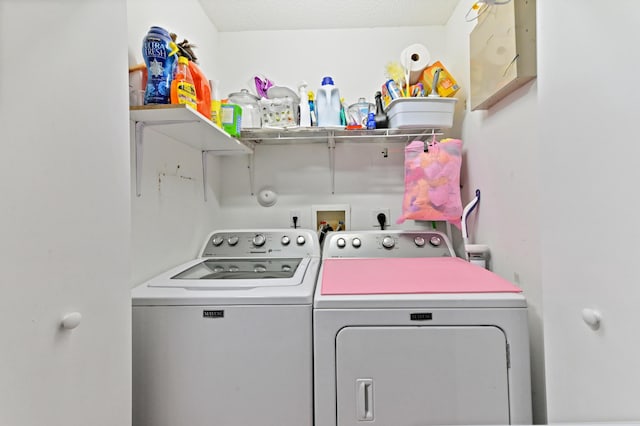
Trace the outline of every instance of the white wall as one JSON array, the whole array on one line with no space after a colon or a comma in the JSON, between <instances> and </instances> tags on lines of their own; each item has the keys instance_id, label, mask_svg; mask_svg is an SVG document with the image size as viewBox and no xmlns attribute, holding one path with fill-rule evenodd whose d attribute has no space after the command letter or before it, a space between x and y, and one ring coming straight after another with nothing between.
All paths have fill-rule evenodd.
<instances>
[{"instance_id":1,"label":"white wall","mask_svg":"<svg viewBox=\"0 0 640 426\"><path fill-rule=\"evenodd\" d=\"M612 218L633 218L638 204L634 202L636 145L626 141L633 137L637 86L627 84L624 93L601 89L610 79L602 76L615 75L615 81L632 82L638 63L637 56L629 55L638 36L636 26L640 11L638 4L630 1L608 4L575 1L558 2L538 0L538 78L506 98L486 112L467 112L462 128L466 151L465 181L467 197L478 186L482 191L481 207L476 220L475 239L492 245L493 269L506 278L520 284L526 292L531 310L532 350L535 422L544 421L544 392L545 376L549 422L611 421L637 420L640 416L637 406L639 373L633 366L640 352L640 341L635 338L635 311L629 302L639 300L634 270L626 266L633 262L635 229L632 225L621 231ZM594 332L582 322L581 311L586 306L603 312L603 328ZM455 14L448 28L460 28L448 39L449 47L456 37L460 47L469 43L461 34L467 23L454 24ZM468 88L468 58L452 61L454 76L463 75ZM473 2L462 1L457 12L459 18ZM598 137L605 125L606 137Z\"/></svg>"},{"instance_id":2,"label":"white wall","mask_svg":"<svg viewBox=\"0 0 640 426\"><path fill-rule=\"evenodd\" d=\"M0 8L0 165L1 220L0 277L0 425L105 426L130 424L131 401L129 260L130 242L129 159L126 62L126 10L124 0L80 2L65 0L20 2L0 0ZM59 328L62 315L76 311L84 316L78 328L69 332Z\"/></svg>"},{"instance_id":3,"label":"white wall","mask_svg":"<svg viewBox=\"0 0 640 426\"><path fill-rule=\"evenodd\" d=\"M636 267L640 229L636 226L639 204L637 193L640 146L637 142L639 89L636 83L640 60L637 50L637 41L640 37L640 3L631 0L612 2L538 0L540 74L538 80L539 93L540 127L538 143L542 210L541 243L549 422L640 420L639 392L640 372L636 362L640 357L640 341L637 330L637 303L640 299L640 273ZM580 311L586 307L602 311L602 328L594 332L583 323Z\"/></svg>"},{"instance_id":4,"label":"white wall","mask_svg":"<svg viewBox=\"0 0 640 426\"><path fill-rule=\"evenodd\" d=\"M135 197L135 181L132 175L132 284L135 285L167 269L196 256L204 238L216 226L219 208L218 199L221 184L219 158L208 157L208 187L207 202L204 201L201 152L147 128L145 132L142 174L142 196ZM141 51L142 41L150 26L157 25L177 34L179 42L186 38L197 46L195 50L200 67L210 80L218 79L218 36L215 27L207 18L197 0L181 1L179 5L172 1L159 1L129 0L127 4L128 20L128 43L130 55L135 57L134 63L143 62ZM131 125L131 141L134 142L134 129ZM132 171L136 167L132 160Z\"/></svg>"},{"instance_id":5,"label":"white wall","mask_svg":"<svg viewBox=\"0 0 640 426\"><path fill-rule=\"evenodd\" d=\"M394 223L400 214L404 184L403 176L404 144L380 143L337 144L335 151L335 194L331 194L331 177L327 145L323 144L257 147L255 157L255 191L270 185L280 195L277 204L271 208L260 207L251 192L247 158L233 158L223 163L223 187L221 223L231 226L245 227L248 222L256 226L289 227L289 209L300 210L302 214L301 227L312 227L311 205L349 204L351 208L351 229L372 229L371 210L377 208L390 208L392 227L400 228ZM373 103L374 96L386 79L386 64L393 61L398 62L400 53L408 44L421 42L429 48L433 57L441 58L444 53L444 27L413 27L408 28L242 32L219 33L221 58L231 58L221 71L222 95L227 95L243 88L256 89L248 83L255 74L265 75L279 85L284 85L295 89L298 82L305 79L309 84L309 90L316 91L325 75L332 76L347 104L356 103L359 97L365 97ZM424 226L407 221L402 228ZM383 158L382 151L386 147L389 153L388 158Z\"/></svg>"},{"instance_id":6,"label":"white wall","mask_svg":"<svg viewBox=\"0 0 640 426\"><path fill-rule=\"evenodd\" d=\"M533 406L534 422L543 424L546 420L545 403L544 356L540 238L540 211L539 144L537 85L535 81L519 89L487 111L471 111L468 100L470 83L469 68L469 35L476 22L466 22L465 16L474 1L462 0L447 24L447 49L450 61L445 64L459 81L462 87L457 96L462 109L457 111L456 120L461 128L464 145L464 156L462 176L463 200L470 200L478 188L481 192L481 200L478 208L469 222L472 241L489 245L491 249L491 266L493 271L521 287L526 295L529 309L532 373ZM539 75L543 73L544 69L539 69Z\"/></svg>"},{"instance_id":7,"label":"white wall","mask_svg":"<svg viewBox=\"0 0 640 426\"><path fill-rule=\"evenodd\" d=\"M444 53L444 26L432 27L382 28L362 29L225 32L219 34L221 59L225 65L220 69L221 83L221 95L226 96L243 88L249 88L254 92L256 87L248 84L254 75L259 74L266 76L278 85L288 86L296 90L299 81L305 80L314 92L320 87L323 76L332 76L337 87L348 105L357 102L359 97L366 97L372 103L375 93L387 79L385 75L387 62L400 62L400 52L411 43L421 42L428 47L433 57L441 57Z\"/></svg>"},{"instance_id":8,"label":"white wall","mask_svg":"<svg viewBox=\"0 0 640 426\"><path fill-rule=\"evenodd\" d=\"M214 25L205 14L198 0L181 0L179 4L170 0L127 0L128 31L129 51L134 54L138 63L144 63L141 52L142 46L142 41L151 26L160 26L173 33L177 34L177 41L180 42L185 39L197 46L194 51L198 59L198 65L211 80L219 77L220 62L218 60L218 32Z\"/></svg>"},{"instance_id":9,"label":"white wall","mask_svg":"<svg viewBox=\"0 0 640 426\"><path fill-rule=\"evenodd\" d=\"M243 158L229 158L223 165L223 175L225 179L223 208L221 212L221 222L236 227L246 227L247 222L256 226L289 227L289 209L299 210L302 215L299 226L312 229L311 205L347 204L351 206L351 229L371 229L369 213L370 209L381 207L390 208L394 223L400 212L403 190L403 145L387 145L364 144L353 146L338 143L335 152L335 194L331 194L331 175L329 165L329 152L326 144L315 144L292 146L258 146L255 155L255 194L263 187L272 187L280 197L274 207L260 207L255 196L251 196L247 160ZM388 158L383 158L381 151L386 145L391 151Z\"/></svg>"}]
</instances>

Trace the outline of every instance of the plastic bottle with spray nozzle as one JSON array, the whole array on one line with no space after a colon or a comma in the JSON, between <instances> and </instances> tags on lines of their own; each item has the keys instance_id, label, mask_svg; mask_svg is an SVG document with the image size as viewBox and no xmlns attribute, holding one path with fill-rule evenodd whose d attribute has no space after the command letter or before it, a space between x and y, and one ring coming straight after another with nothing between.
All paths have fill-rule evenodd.
<instances>
[{"instance_id":1,"label":"plastic bottle with spray nozzle","mask_svg":"<svg viewBox=\"0 0 640 426\"><path fill-rule=\"evenodd\" d=\"M381 129L388 128L388 117L384 110L382 103L382 98L381 100L382 95L380 91L375 93L375 98L376 112L374 116L375 124L375 128Z\"/></svg>"},{"instance_id":2,"label":"plastic bottle with spray nozzle","mask_svg":"<svg viewBox=\"0 0 640 426\"><path fill-rule=\"evenodd\" d=\"M347 125L346 112L345 99L341 97L340 100L340 123L343 127Z\"/></svg>"},{"instance_id":3,"label":"plastic bottle with spray nozzle","mask_svg":"<svg viewBox=\"0 0 640 426\"><path fill-rule=\"evenodd\" d=\"M196 110L197 108L197 96L193 78L189 69L189 61L185 56L180 56L176 68L171 84L170 95L172 104L182 104L187 105Z\"/></svg>"},{"instance_id":4,"label":"plastic bottle with spray nozzle","mask_svg":"<svg viewBox=\"0 0 640 426\"><path fill-rule=\"evenodd\" d=\"M315 104L315 97L313 92L309 91L307 94L308 99L308 103L310 111L310 116L311 126L317 126L317 118Z\"/></svg>"},{"instance_id":5,"label":"plastic bottle with spray nozzle","mask_svg":"<svg viewBox=\"0 0 640 426\"><path fill-rule=\"evenodd\" d=\"M311 113L310 104L307 98L307 83L303 81L299 84L298 88L300 100L299 105L299 123L300 127L311 127Z\"/></svg>"},{"instance_id":6,"label":"plastic bottle with spray nozzle","mask_svg":"<svg viewBox=\"0 0 640 426\"><path fill-rule=\"evenodd\" d=\"M222 128L221 115L221 100L219 94L219 79L214 81L210 81L211 91L211 121L218 126Z\"/></svg>"}]
</instances>

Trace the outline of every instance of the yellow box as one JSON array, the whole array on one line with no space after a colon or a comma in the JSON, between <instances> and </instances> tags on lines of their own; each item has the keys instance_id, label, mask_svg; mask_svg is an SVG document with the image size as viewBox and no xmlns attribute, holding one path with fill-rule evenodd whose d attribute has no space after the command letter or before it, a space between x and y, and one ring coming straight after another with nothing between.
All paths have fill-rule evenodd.
<instances>
[{"instance_id":1,"label":"yellow box","mask_svg":"<svg viewBox=\"0 0 640 426\"><path fill-rule=\"evenodd\" d=\"M432 88L433 80L436 69L440 68L441 70L437 84L437 93L443 97L452 97L460 88L453 76L448 71L440 61L437 61L424 70L421 80L427 93L432 93Z\"/></svg>"}]
</instances>

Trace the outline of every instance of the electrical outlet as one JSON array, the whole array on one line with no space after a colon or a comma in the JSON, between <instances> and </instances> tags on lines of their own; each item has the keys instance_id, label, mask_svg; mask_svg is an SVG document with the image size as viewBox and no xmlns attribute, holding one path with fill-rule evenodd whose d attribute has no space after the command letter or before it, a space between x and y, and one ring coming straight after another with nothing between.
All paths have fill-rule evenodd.
<instances>
[{"instance_id":1,"label":"electrical outlet","mask_svg":"<svg viewBox=\"0 0 640 426\"><path fill-rule=\"evenodd\" d=\"M289 227L293 228L295 224L296 228L300 228L302 220L301 215L301 211L299 210L290 210L289 215ZM297 221L294 225L294 217L297 217Z\"/></svg>"},{"instance_id":2,"label":"electrical outlet","mask_svg":"<svg viewBox=\"0 0 640 426\"><path fill-rule=\"evenodd\" d=\"M374 209L370 212L372 212L371 219L372 217L372 226L376 228L380 228L380 224L378 220L378 214L382 213L383 214L385 215L386 220L384 225L386 229L390 226L391 220L390 213L390 209L386 208L377 208L379 209Z\"/></svg>"}]
</instances>

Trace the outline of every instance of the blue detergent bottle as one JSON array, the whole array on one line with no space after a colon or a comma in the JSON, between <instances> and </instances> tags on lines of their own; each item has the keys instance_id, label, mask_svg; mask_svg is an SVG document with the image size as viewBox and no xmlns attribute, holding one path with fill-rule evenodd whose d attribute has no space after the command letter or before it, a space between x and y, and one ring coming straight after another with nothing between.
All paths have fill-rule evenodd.
<instances>
[{"instance_id":1,"label":"blue detergent bottle","mask_svg":"<svg viewBox=\"0 0 640 426\"><path fill-rule=\"evenodd\" d=\"M170 90L174 67L177 59L178 47L172 40L167 30L157 26L152 26L143 40L142 48L142 52L147 68L147 84L145 89L144 104L170 104Z\"/></svg>"}]
</instances>

